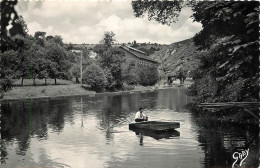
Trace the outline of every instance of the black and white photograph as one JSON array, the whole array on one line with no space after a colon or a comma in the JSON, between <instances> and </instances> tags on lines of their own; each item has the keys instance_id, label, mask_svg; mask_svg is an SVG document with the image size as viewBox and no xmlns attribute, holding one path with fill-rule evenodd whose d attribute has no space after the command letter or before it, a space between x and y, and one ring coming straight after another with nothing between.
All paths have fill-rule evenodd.
<instances>
[{"instance_id":1,"label":"black and white photograph","mask_svg":"<svg viewBox=\"0 0 260 168\"><path fill-rule=\"evenodd\" d=\"M259 1L231 1L131 0L0 0L1 21L0 58L0 168L7 168L258 168L260 160L259 149L260 124L259 119L260 102L259 81L260 58L259 51Z\"/></svg>"}]
</instances>

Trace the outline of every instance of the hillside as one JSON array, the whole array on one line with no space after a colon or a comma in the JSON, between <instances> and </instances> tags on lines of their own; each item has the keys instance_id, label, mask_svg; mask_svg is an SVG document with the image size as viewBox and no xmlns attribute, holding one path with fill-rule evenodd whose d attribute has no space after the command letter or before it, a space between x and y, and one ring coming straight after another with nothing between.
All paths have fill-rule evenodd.
<instances>
[{"instance_id":1,"label":"hillside","mask_svg":"<svg viewBox=\"0 0 260 168\"><path fill-rule=\"evenodd\" d=\"M148 55L151 55L157 51L164 50L168 48L169 46L170 45L160 44L144 44L140 43L142 44L138 44L137 48L136 46L135 48L144 52Z\"/></svg>"},{"instance_id":2,"label":"hillside","mask_svg":"<svg viewBox=\"0 0 260 168\"><path fill-rule=\"evenodd\" d=\"M188 39L179 42L173 43L170 45L165 49L158 51L157 51L153 54L148 57L150 57L155 60L159 62L161 62L161 64L159 68L160 72L161 75L170 76L175 75L175 74L182 66L184 70L191 71L198 65L199 61L196 57L199 53L199 51L196 51L196 47L192 39Z\"/></svg>"}]
</instances>

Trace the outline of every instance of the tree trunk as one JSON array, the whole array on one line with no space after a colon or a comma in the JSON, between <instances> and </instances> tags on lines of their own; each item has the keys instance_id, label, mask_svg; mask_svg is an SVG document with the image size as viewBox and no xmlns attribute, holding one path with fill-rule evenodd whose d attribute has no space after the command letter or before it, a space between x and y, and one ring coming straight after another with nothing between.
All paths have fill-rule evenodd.
<instances>
[{"instance_id":1,"label":"tree trunk","mask_svg":"<svg viewBox=\"0 0 260 168\"><path fill-rule=\"evenodd\" d=\"M21 85L22 87L23 85L23 78L22 76Z\"/></svg>"},{"instance_id":2,"label":"tree trunk","mask_svg":"<svg viewBox=\"0 0 260 168\"><path fill-rule=\"evenodd\" d=\"M56 77L55 79L55 86L57 84Z\"/></svg>"},{"instance_id":3,"label":"tree trunk","mask_svg":"<svg viewBox=\"0 0 260 168\"><path fill-rule=\"evenodd\" d=\"M77 78L76 76L76 83L80 83L79 80L78 76Z\"/></svg>"},{"instance_id":4,"label":"tree trunk","mask_svg":"<svg viewBox=\"0 0 260 168\"><path fill-rule=\"evenodd\" d=\"M35 79L34 77L33 80L33 85L36 86Z\"/></svg>"},{"instance_id":5,"label":"tree trunk","mask_svg":"<svg viewBox=\"0 0 260 168\"><path fill-rule=\"evenodd\" d=\"M45 77L45 85L47 85L47 79Z\"/></svg>"}]
</instances>

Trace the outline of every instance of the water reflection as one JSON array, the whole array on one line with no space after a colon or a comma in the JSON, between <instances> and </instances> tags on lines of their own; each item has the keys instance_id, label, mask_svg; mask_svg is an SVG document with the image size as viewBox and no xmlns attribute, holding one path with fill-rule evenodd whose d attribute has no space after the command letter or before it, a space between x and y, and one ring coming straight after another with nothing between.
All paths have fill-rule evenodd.
<instances>
[{"instance_id":1,"label":"water reflection","mask_svg":"<svg viewBox=\"0 0 260 168\"><path fill-rule=\"evenodd\" d=\"M148 136L154 138L155 140L166 139L175 138L180 137L180 132L176 130L162 131L154 131L138 129L132 129L133 133L134 131L135 133L140 139L140 143L142 142L143 145L143 136Z\"/></svg>"},{"instance_id":2,"label":"water reflection","mask_svg":"<svg viewBox=\"0 0 260 168\"><path fill-rule=\"evenodd\" d=\"M250 125L241 125L229 123L224 123L213 121L208 121L199 119L195 117L194 121L199 128L197 138L200 143L200 145L205 152L205 155L203 163L208 167L218 166L219 167L227 167L231 166L234 162L233 153L250 148L250 153L243 164L244 166L249 167L258 167L259 165L257 158L259 157L259 151L257 150L259 147L259 139L258 134L259 130L256 126Z\"/></svg>"},{"instance_id":3,"label":"water reflection","mask_svg":"<svg viewBox=\"0 0 260 168\"><path fill-rule=\"evenodd\" d=\"M231 166L233 162L232 155L237 147L242 147L251 141L258 129L252 126L241 127L236 125L227 125L200 120L198 116L188 111L186 104L190 102L191 98L185 95L183 89L170 89L147 93L139 93L123 95L102 95L91 97L79 97L60 99L53 99L13 102L6 103L1 105L1 121L2 127L1 131L2 135L1 140L1 157L2 167L10 168L19 166L30 167L75 167L79 168L84 167L138 167L142 166L151 167L210 167L219 166L226 167ZM133 131L129 131L128 127L128 123L134 120L134 116L140 105L145 106L145 113L149 116L149 120L174 121L180 121L180 128L174 132L156 134L152 132ZM259 136L250 145L249 157L244 162L249 167L254 167L258 162Z\"/></svg>"}]
</instances>

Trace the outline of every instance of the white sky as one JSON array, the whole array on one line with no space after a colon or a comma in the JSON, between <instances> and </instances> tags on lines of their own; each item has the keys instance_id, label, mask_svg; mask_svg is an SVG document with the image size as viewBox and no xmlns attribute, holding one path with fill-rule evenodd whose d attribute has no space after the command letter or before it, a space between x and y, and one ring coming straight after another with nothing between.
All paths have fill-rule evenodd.
<instances>
[{"instance_id":1,"label":"white sky","mask_svg":"<svg viewBox=\"0 0 260 168\"><path fill-rule=\"evenodd\" d=\"M86 1L82 0L74 1L62 1L56 0L54 1L19 1L16 7L18 14L23 16L26 23L29 29L29 34L33 35L37 31L45 31L49 35L61 35L64 42L96 44L101 40L105 31L113 31L116 35L116 42L123 43L131 42L135 40L138 42L146 42L168 44L193 37L195 34L201 30L201 23L193 22L190 17L193 12L188 8L183 9L178 22L171 25L172 26L163 25L155 21L150 21L146 18L136 18L134 15L130 0L124 1Z\"/></svg>"}]
</instances>

